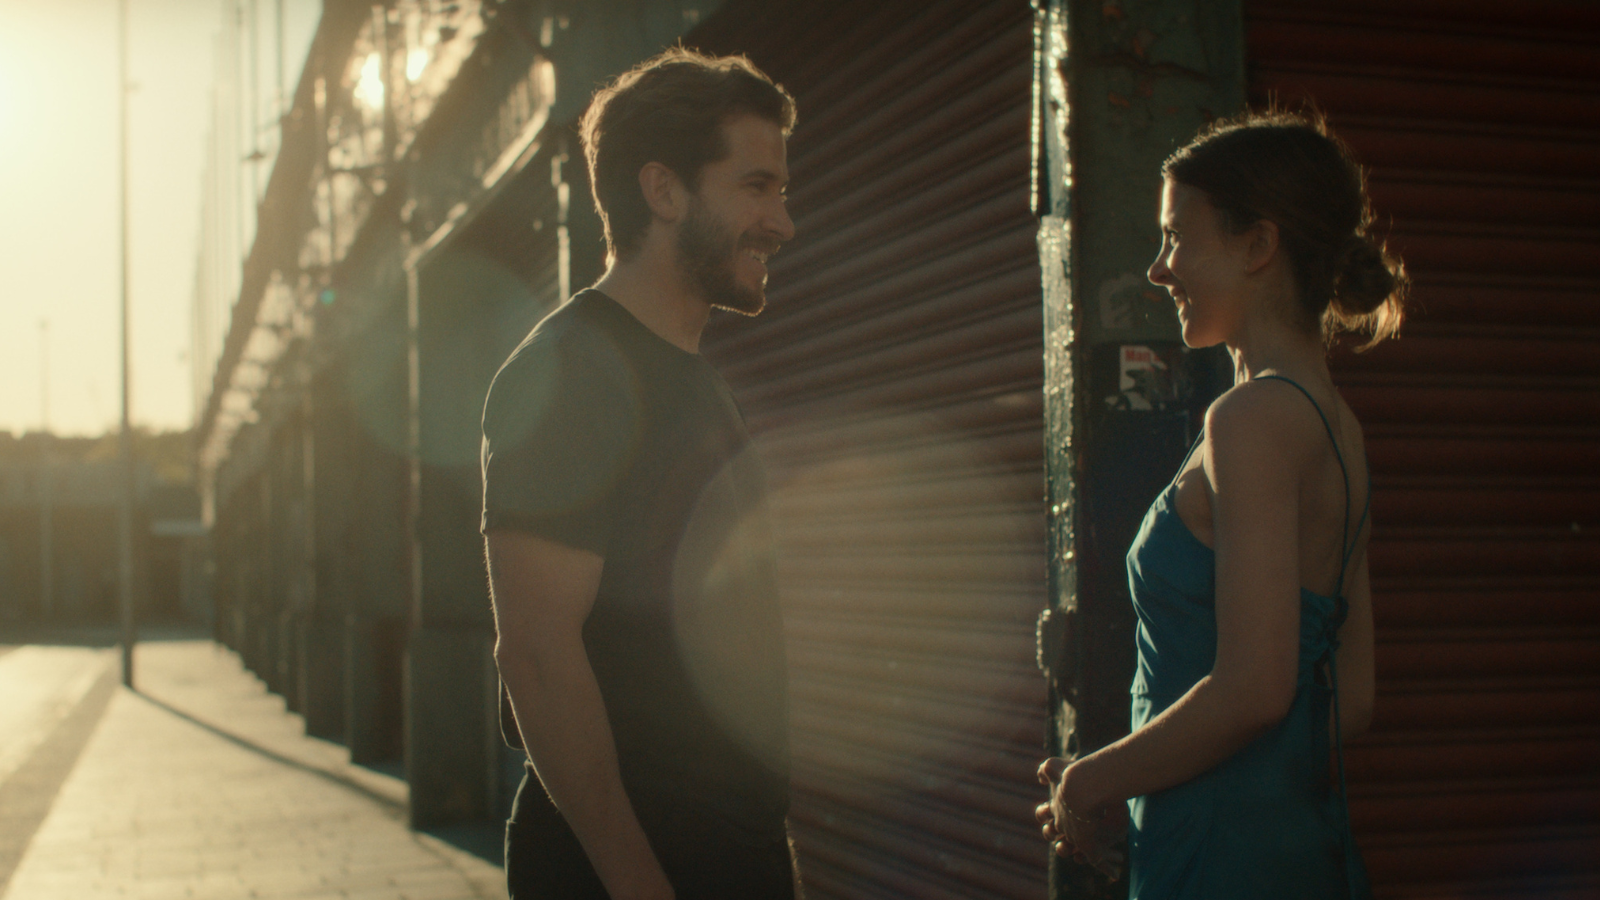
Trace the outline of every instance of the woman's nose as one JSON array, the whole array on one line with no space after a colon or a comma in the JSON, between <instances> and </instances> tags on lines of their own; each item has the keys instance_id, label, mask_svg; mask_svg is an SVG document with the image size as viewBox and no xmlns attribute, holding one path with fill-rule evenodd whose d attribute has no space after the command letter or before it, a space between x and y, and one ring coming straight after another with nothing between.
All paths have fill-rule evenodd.
<instances>
[{"instance_id":1,"label":"woman's nose","mask_svg":"<svg viewBox=\"0 0 1600 900\"><path fill-rule=\"evenodd\" d=\"M1166 263L1166 251L1164 249L1153 262L1146 273L1149 281L1157 285L1166 286L1172 283L1171 272Z\"/></svg>"}]
</instances>

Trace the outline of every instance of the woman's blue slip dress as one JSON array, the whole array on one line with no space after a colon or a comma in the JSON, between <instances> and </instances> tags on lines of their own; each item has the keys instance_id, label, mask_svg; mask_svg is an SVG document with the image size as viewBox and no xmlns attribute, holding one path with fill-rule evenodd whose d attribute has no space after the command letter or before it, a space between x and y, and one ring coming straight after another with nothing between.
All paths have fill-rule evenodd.
<instances>
[{"instance_id":1,"label":"woman's blue slip dress","mask_svg":"<svg viewBox=\"0 0 1600 900\"><path fill-rule=\"evenodd\" d=\"M1277 725L1214 768L1180 785L1130 800L1129 857L1130 897L1136 900L1207 898L1282 900L1367 898L1370 894L1365 871L1349 829L1341 747L1329 733L1330 710L1337 716L1336 635L1348 612L1341 588L1368 510L1350 532L1349 475L1327 416L1305 388L1282 376L1262 376L1290 383L1311 401L1329 434L1345 482L1345 545L1335 595L1327 597L1301 588L1300 644L1296 694L1288 715ZM1138 668L1132 688L1132 728L1135 732L1171 705L1213 669L1216 645L1214 552L1195 537L1176 512L1176 478L1150 506L1126 559L1137 618ZM1330 748L1338 755L1337 782L1327 777Z\"/></svg>"}]
</instances>

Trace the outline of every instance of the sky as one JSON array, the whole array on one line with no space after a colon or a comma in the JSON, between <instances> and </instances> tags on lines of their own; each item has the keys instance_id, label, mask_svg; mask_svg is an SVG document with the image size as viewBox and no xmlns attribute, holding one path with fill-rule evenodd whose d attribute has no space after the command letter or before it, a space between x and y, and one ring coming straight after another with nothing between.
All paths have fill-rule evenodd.
<instances>
[{"instance_id":1,"label":"sky","mask_svg":"<svg viewBox=\"0 0 1600 900\"><path fill-rule=\"evenodd\" d=\"M48 320L48 417L53 433L94 436L116 426L120 418L119 300L120 283L117 80L117 0L0 0L0 319L0 429L18 433L39 429L43 412L41 320ZM186 429L192 421L191 326L207 137L211 116L215 42L225 12L232 16L237 0L128 0L130 29L130 266L132 423L158 430ZM319 3L290 0L289 83L297 78ZM275 0L254 0L266 22Z\"/></svg>"}]
</instances>

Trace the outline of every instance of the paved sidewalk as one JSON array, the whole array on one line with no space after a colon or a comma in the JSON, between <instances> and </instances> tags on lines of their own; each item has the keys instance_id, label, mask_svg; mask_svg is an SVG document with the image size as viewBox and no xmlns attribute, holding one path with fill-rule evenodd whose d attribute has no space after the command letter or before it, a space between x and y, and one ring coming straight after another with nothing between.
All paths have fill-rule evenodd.
<instances>
[{"instance_id":1,"label":"paved sidewalk","mask_svg":"<svg viewBox=\"0 0 1600 900\"><path fill-rule=\"evenodd\" d=\"M401 900L504 900L503 869L429 835L411 832L404 823L404 782L348 763L342 746L303 736L300 720L239 665L237 657L206 640L178 640L139 644L135 661L136 694L115 684L115 653L100 655L101 682L88 690L78 712L59 724L57 743L67 747L73 727L84 729L87 741L10 878L3 900L246 898ZM35 753L34 768L48 767L51 744L47 739ZM92 721L97 692L105 713Z\"/></svg>"},{"instance_id":2,"label":"paved sidewalk","mask_svg":"<svg viewBox=\"0 0 1600 900\"><path fill-rule=\"evenodd\" d=\"M72 646L0 646L0 783L4 782L23 765L79 704L112 659L106 649Z\"/></svg>"}]
</instances>

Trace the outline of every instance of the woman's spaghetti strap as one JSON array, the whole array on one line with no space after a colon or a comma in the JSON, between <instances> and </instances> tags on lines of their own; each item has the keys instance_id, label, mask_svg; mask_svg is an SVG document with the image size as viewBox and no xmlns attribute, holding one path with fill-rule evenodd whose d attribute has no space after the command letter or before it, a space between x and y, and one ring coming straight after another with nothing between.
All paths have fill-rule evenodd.
<instances>
[{"instance_id":1,"label":"woman's spaghetti strap","mask_svg":"<svg viewBox=\"0 0 1600 900\"><path fill-rule=\"evenodd\" d=\"M1258 378L1284 381L1299 390L1311 403L1318 414L1331 441L1340 468L1345 490L1344 535L1348 535L1348 544L1341 546L1341 568L1333 598L1337 608L1336 619L1341 625L1348 607L1342 592L1347 568L1357 546L1359 534L1367 519L1371 503L1371 482L1369 469L1367 480L1367 497L1355 534L1349 534L1350 493L1348 471L1330 422L1315 399L1303 386L1285 376L1269 375ZM1341 838L1345 848L1347 880L1352 899L1356 898L1355 870L1351 867L1355 851L1350 833L1347 782L1342 749L1342 724L1340 714L1340 699L1336 652L1338 645L1336 630L1330 638L1325 656L1332 693L1333 729L1332 742L1334 747L1339 786L1340 805L1344 820Z\"/></svg>"},{"instance_id":2,"label":"woman's spaghetti strap","mask_svg":"<svg viewBox=\"0 0 1600 900\"><path fill-rule=\"evenodd\" d=\"M1342 590L1348 565L1359 543L1357 539L1370 510L1371 496L1369 471L1366 504L1354 535L1350 533L1350 487L1348 471L1334 431L1328 418L1310 392L1294 380L1278 375L1265 375L1253 380L1277 380L1289 384L1305 396L1317 413L1328 435L1340 469L1344 488L1345 504L1344 517L1341 535L1341 567L1334 592L1334 597L1342 597Z\"/></svg>"}]
</instances>

